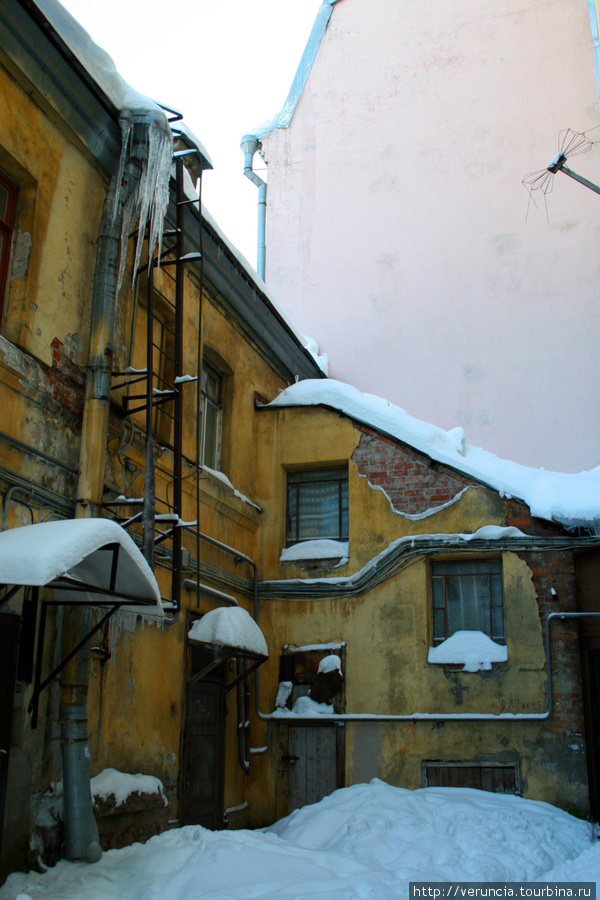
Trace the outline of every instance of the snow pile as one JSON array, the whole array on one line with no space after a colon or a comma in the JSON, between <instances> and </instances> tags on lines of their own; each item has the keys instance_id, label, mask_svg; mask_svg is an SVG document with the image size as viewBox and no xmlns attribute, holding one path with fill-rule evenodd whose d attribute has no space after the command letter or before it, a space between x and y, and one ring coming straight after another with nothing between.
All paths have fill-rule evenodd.
<instances>
[{"instance_id":1,"label":"snow pile","mask_svg":"<svg viewBox=\"0 0 600 900\"><path fill-rule=\"evenodd\" d=\"M337 671L342 675L341 660L337 654L330 654L319 661L318 674L331 672L332 671Z\"/></svg>"},{"instance_id":2,"label":"snow pile","mask_svg":"<svg viewBox=\"0 0 600 900\"><path fill-rule=\"evenodd\" d=\"M317 718L321 716L332 716L335 712L333 706L326 703L318 703L309 696L301 696L295 702L291 710L284 706L276 708L273 717L293 716L303 718Z\"/></svg>"},{"instance_id":3,"label":"snow pile","mask_svg":"<svg viewBox=\"0 0 600 900\"><path fill-rule=\"evenodd\" d=\"M209 612L194 623L188 634L188 640L243 650L268 658L268 651L266 641L259 627L247 611L240 606L233 607L220 607Z\"/></svg>"},{"instance_id":4,"label":"snow pile","mask_svg":"<svg viewBox=\"0 0 600 900\"><path fill-rule=\"evenodd\" d=\"M293 683L290 681L282 681L279 682L275 705L276 708L285 708L293 689Z\"/></svg>"},{"instance_id":5,"label":"snow pile","mask_svg":"<svg viewBox=\"0 0 600 900\"><path fill-rule=\"evenodd\" d=\"M279 560L281 562L312 560L331 559L340 559L340 566L348 561L349 549L349 543L346 542L324 539L313 540L303 541L282 549Z\"/></svg>"},{"instance_id":6,"label":"snow pile","mask_svg":"<svg viewBox=\"0 0 600 900\"><path fill-rule=\"evenodd\" d=\"M325 376L328 375L329 362L327 353L319 354L319 347L316 341L312 338L300 332L299 332L304 348L309 352Z\"/></svg>"},{"instance_id":7,"label":"snow pile","mask_svg":"<svg viewBox=\"0 0 600 900\"><path fill-rule=\"evenodd\" d=\"M411 416L402 409L378 396L362 393L353 387L335 380L305 380L290 386L269 404L268 408L321 405L330 407L412 446L437 461L450 466L492 487L502 495L518 497L529 506L533 515L550 520L555 520L569 527L593 525L600 519L600 467L576 474L557 473L525 466L500 458L490 452L466 444L462 429L456 428L448 432Z\"/></svg>"},{"instance_id":8,"label":"snow pile","mask_svg":"<svg viewBox=\"0 0 600 900\"><path fill-rule=\"evenodd\" d=\"M507 647L496 643L491 638L480 631L464 631L457 632L437 646L429 648L428 657L428 663L447 664L464 664L463 671L474 672L481 670L491 670L493 662L507 662Z\"/></svg>"},{"instance_id":9,"label":"snow pile","mask_svg":"<svg viewBox=\"0 0 600 900\"><path fill-rule=\"evenodd\" d=\"M592 826L547 804L469 789L432 788L410 791L375 781L336 791L315 805L302 808L265 831L209 831L196 825L169 831L145 843L107 852L97 864L61 862L47 873L12 874L0 891L0 900L14 900L20 893L35 900L136 900L154 897L163 900L219 900L248 900L251 896L267 900L365 900L392 900L408 898L408 881L600 881L600 845L592 843Z\"/></svg>"},{"instance_id":10,"label":"snow pile","mask_svg":"<svg viewBox=\"0 0 600 900\"><path fill-rule=\"evenodd\" d=\"M107 800L114 795L115 806L119 806L125 803L132 794L158 794L166 807L167 799L164 793L162 782L157 777L148 775L123 773L113 768L106 768L90 780L91 790L94 800Z\"/></svg>"}]
</instances>

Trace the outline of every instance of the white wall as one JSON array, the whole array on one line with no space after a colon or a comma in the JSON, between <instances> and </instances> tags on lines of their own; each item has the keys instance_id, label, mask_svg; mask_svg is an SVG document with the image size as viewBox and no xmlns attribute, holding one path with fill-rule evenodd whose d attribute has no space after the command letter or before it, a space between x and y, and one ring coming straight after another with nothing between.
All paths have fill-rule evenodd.
<instances>
[{"instance_id":1,"label":"white wall","mask_svg":"<svg viewBox=\"0 0 600 900\"><path fill-rule=\"evenodd\" d=\"M291 125L261 138L268 169L267 283L299 328L314 337L330 358L330 375L392 400L414 415L446 428L463 425L468 442L521 462L569 471L600 464L600 352L599 252L600 197L559 174L548 203L549 223L543 205L526 216L528 196L520 181L526 173L546 167L556 151L559 130L570 126L579 132L600 124L588 0L445 0L341 0L336 5ZM600 147L570 161L572 169L600 181Z\"/></svg>"}]
</instances>

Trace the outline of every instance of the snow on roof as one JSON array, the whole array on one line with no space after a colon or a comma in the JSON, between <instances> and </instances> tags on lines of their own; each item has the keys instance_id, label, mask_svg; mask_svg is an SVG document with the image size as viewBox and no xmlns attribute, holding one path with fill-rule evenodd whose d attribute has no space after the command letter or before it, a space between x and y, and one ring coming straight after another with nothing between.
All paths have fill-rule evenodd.
<instances>
[{"instance_id":1,"label":"snow on roof","mask_svg":"<svg viewBox=\"0 0 600 900\"><path fill-rule=\"evenodd\" d=\"M461 630L456 632L436 647L430 647L428 654L428 662L439 664L464 664L463 671L474 672L481 670L490 670L494 662L507 662L507 647L496 643L487 635L480 631Z\"/></svg>"},{"instance_id":2,"label":"snow on roof","mask_svg":"<svg viewBox=\"0 0 600 900\"><path fill-rule=\"evenodd\" d=\"M328 370L328 361L327 354L319 354L318 344L310 337L301 333L279 305L252 265L235 245L230 240L220 227L204 203L202 207L202 217L215 233L218 239L227 249L265 297L267 302L300 346L304 348L326 377ZM197 190L188 171L184 169L184 191L188 199L194 199L198 197Z\"/></svg>"},{"instance_id":3,"label":"snow on roof","mask_svg":"<svg viewBox=\"0 0 600 900\"><path fill-rule=\"evenodd\" d=\"M34 0L36 5L62 40L118 110L137 111L154 114L158 120L163 120L165 128L169 128L166 114L157 103L130 87L121 76L109 54L97 45L86 31L57 0Z\"/></svg>"},{"instance_id":4,"label":"snow on roof","mask_svg":"<svg viewBox=\"0 0 600 900\"><path fill-rule=\"evenodd\" d=\"M265 638L257 624L246 610L241 607L235 607L222 607L212 610L194 623L188 634L188 640L224 647L247 651L268 658L268 650Z\"/></svg>"},{"instance_id":5,"label":"snow on roof","mask_svg":"<svg viewBox=\"0 0 600 900\"><path fill-rule=\"evenodd\" d=\"M333 7L338 0L323 0L318 12L293 80L292 85L282 109L267 121L259 125L253 130L253 134L258 137L268 134L279 128L287 128L290 124L299 101L331 16Z\"/></svg>"},{"instance_id":6,"label":"snow on roof","mask_svg":"<svg viewBox=\"0 0 600 900\"><path fill-rule=\"evenodd\" d=\"M102 548L116 543L120 547L115 587L116 594L148 601L147 606L123 606L127 610L147 614L149 606L153 614L163 615L158 585L151 570L140 551L126 531L114 521L107 519L91 518L48 522L19 527L0 533L0 584L45 586L64 576L84 582L91 587L109 588L113 555ZM83 592L60 591L61 596L87 600L92 604L106 603L105 596Z\"/></svg>"},{"instance_id":7,"label":"snow on roof","mask_svg":"<svg viewBox=\"0 0 600 900\"><path fill-rule=\"evenodd\" d=\"M412 417L401 408L378 396L362 393L355 388L339 381L329 380L307 380L296 383L280 393L266 408L322 405L337 410L422 452L438 462L445 464L494 488L502 496L519 498L529 506L532 514L538 517L559 522L567 527L592 526L600 520L600 467L579 473L558 473L524 466L498 457L493 453L468 445L462 427L447 431Z\"/></svg>"}]
</instances>

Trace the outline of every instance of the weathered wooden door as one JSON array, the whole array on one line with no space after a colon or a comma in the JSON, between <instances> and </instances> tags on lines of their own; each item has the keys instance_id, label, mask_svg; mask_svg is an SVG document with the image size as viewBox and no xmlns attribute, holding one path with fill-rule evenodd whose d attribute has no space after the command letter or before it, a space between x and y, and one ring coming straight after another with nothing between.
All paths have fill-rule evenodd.
<instances>
[{"instance_id":1,"label":"weathered wooden door","mask_svg":"<svg viewBox=\"0 0 600 900\"><path fill-rule=\"evenodd\" d=\"M12 613L0 613L0 684L3 688L0 692L0 847L1 849L7 787L8 771L15 684L20 622L20 616Z\"/></svg>"},{"instance_id":2,"label":"weathered wooden door","mask_svg":"<svg viewBox=\"0 0 600 900\"><path fill-rule=\"evenodd\" d=\"M344 786L344 727L335 725L290 726L288 730L289 802L289 813L295 809L318 801L338 788Z\"/></svg>"},{"instance_id":3,"label":"weathered wooden door","mask_svg":"<svg viewBox=\"0 0 600 900\"><path fill-rule=\"evenodd\" d=\"M201 681L189 686L187 693L187 707L184 746L184 763L182 804L184 824L198 824L211 829L221 828L223 823L224 724L224 695L223 684L215 681Z\"/></svg>"}]
</instances>

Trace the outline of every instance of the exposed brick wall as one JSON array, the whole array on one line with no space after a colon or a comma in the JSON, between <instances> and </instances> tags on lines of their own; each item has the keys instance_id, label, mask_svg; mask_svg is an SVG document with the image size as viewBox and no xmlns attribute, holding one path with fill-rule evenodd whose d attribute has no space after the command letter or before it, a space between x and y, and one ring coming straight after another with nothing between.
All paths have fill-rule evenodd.
<instances>
[{"instance_id":1,"label":"exposed brick wall","mask_svg":"<svg viewBox=\"0 0 600 900\"><path fill-rule=\"evenodd\" d=\"M390 439L363 425L355 425L362 432L360 442L351 457L361 475L366 476L371 484L379 486L384 489L396 510L409 514L419 514L450 501L466 487L477 483L447 467L434 463L425 455L396 441Z\"/></svg>"},{"instance_id":2,"label":"exposed brick wall","mask_svg":"<svg viewBox=\"0 0 600 900\"><path fill-rule=\"evenodd\" d=\"M583 738L584 716L578 627L575 621L567 619L563 622L555 621L551 632L551 655L553 675L554 707L553 715L545 727L557 737L572 738ZM518 554L529 566L532 573L532 579L536 592L540 619L544 627L549 613L577 611L576 583L573 551L553 551L549 552L530 552Z\"/></svg>"},{"instance_id":3,"label":"exposed brick wall","mask_svg":"<svg viewBox=\"0 0 600 900\"><path fill-rule=\"evenodd\" d=\"M435 464L425 455L401 443L388 438L365 426L354 423L361 432L360 442L352 457L361 475L366 476L371 484L382 487L398 512L417 514L452 500L463 488L480 483L441 464ZM573 620L553 624L551 647L554 696L554 713L543 729L549 740L560 740L566 746L574 739L583 739L584 717L579 643L577 626ZM548 613L555 611L577 611L575 570L573 552L556 550L545 552L525 552L518 554L529 566L536 592L540 619L544 627ZM529 535L550 537L564 535L564 530L558 525L533 517L525 504L518 500L505 498L507 514L506 525L516 526Z\"/></svg>"},{"instance_id":4,"label":"exposed brick wall","mask_svg":"<svg viewBox=\"0 0 600 900\"><path fill-rule=\"evenodd\" d=\"M65 352L62 342L56 337L52 342L52 367L47 374L48 382L51 388L53 399L60 403L66 410L79 418L83 417L83 412L85 388L85 372L69 359Z\"/></svg>"}]
</instances>

